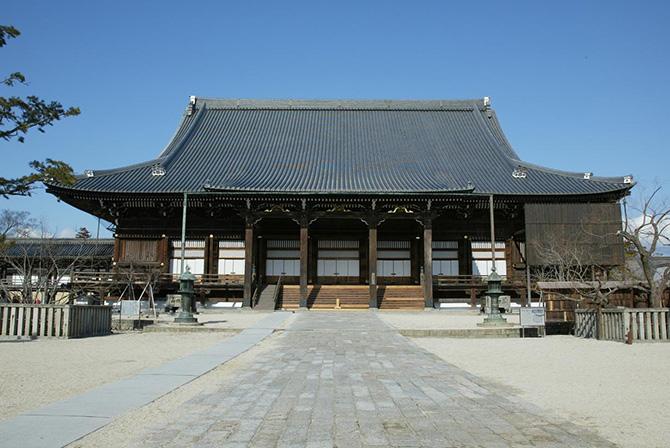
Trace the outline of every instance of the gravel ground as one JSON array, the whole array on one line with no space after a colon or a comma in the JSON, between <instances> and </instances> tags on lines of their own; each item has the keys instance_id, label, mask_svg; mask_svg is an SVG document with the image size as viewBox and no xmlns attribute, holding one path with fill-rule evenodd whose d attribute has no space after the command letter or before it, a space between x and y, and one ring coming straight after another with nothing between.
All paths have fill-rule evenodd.
<instances>
[{"instance_id":1,"label":"gravel ground","mask_svg":"<svg viewBox=\"0 0 670 448\"><path fill-rule=\"evenodd\" d=\"M203 349L229 336L220 332L200 333L131 333L81 339L61 340L44 339L27 342L0 342L0 420L86 391L98 385L129 376L146 368L158 366L167 361L178 358L197 350Z\"/></svg>"},{"instance_id":2,"label":"gravel ground","mask_svg":"<svg viewBox=\"0 0 670 448\"><path fill-rule=\"evenodd\" d=\"M670 424L668 373L670 369L670 344L637 344L630 346L621 343L580 339L569 336L551 336L539 339L464 339L430 338L412 339L416 344L434 353L447 361L472 373L500 384L523 399L546 409L552 410L562 417L594 429L608 439L625 447L668 447L667 430Z\"/></svg>"},{"instance_id":3,"label":"gravel ground","mask_svg":"<svg viewBox=\"0 0 670 448\"><path fill-rule=\"evenodd\" d=\"M218 312L208 310L196 315L198 322L203 323L206 327L219 328L245 329L267 316L270 312L262 312L233 310ZM159 323L170 323L174 321L175 315L165 313L161 313L158 318Z\"/></svg>"},{"instance_id":4,"label":"gravel ground","mask_svg":"<svg viewBox=\"0 0 670 448\"><path fill-rule=\"evenodd\" d=\"M418 312L378 312L377 316L385 322L395 328L404 330L415 329L421 330L428 329L465 329L478 328L476 324L483 322L484 316L476 312L464 311L422 311ZM509 323L518 324L519 320L518 314L512 315L505 315Z\"/></svg>"}]
</instances>

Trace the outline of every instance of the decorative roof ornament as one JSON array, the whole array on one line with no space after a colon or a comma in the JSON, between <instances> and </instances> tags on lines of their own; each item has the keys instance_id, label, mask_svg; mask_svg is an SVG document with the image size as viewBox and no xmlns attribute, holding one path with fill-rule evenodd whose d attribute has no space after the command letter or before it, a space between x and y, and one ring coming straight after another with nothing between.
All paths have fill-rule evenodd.
<instances>
[{"instance_id":1,"label":"decorative roof ornament","mask_svg":"<svg viewBox=\"0 0 670 448\"><path fill-rule=\"evenodd\" d=\"M624 184L632 184L634 179L632 175L629 175L624 177Z\"/></svg>"},{"instance_id":2,"label":"decorative roof ornament","mask_svg":"<svg viewBox=\"0 0 670 448\"><path fill-rule=\"evenodd\" d=\"M93 175L95 175L93 170L88 169L84 171L84 175L90 178L95 176Z\"/></svg>"},{"instance_id":3,"label":"decorative roof ornament","mask_svg":"<svg viewBox=\"0 0 670 448\"><path fill-rule=\"evenodd\" d=\"M197 100L196 96L191 95L189 98L189 104L187 108L187 116L191 116L195 111L196 104Z\"/></svg>"},{"instance_id":4,"label":"decorative roof ornament","mask_svg":"<svg viewBox=\"0 0 670 448\"><path fill-rule=\"evenodd\" d=\"M527 177L527 168L520 165L519 164L512 173L512 177L515 178L523 179Z\"/></svg>"},{"instance_id":5,"label":"decorative roof ornament","mask_svg":"<svg viewBox=\"0 0 670 448\"><path fill-rule=\"evenodd\" d=\"M164 176L166 173L165 169L159 164L154 164L156 165L152 165L151 170L151 175L154 176Z\"/></svg>"},{"instance_id":6,"label":"decorative roof ornament","mask_svg":"<svg viewBox=\"0 0 670 448\"><path fill-rule=\"evenodd\" d=\"M486 113L487 118L490 119L494 116L493 115L491 107L491 101L490 97L486 96L483 99L484 109Z\"/></svg>"},{"instance_id":7,"label":"decorative roof ornament","mask_svg":"<svg viewBox=\"0 0 670 448\"><path fill-rule=\"evenodd\" d=\"M593 174L592 172L585 172L583 176L584 179L589 180L592 178Z\"/></svg>"}]
</instances>

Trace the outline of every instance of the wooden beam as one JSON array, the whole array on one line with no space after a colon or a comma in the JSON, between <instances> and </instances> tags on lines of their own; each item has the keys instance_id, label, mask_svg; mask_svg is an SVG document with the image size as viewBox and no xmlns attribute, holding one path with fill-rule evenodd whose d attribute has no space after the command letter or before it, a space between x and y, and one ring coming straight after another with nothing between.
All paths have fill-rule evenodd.
<instances>
[{"instance_id":1,"label":"wooden beam","mask_svg":"<svg viewBox=\"0 0 670 448\"><path fill-rule=\"evenodd\" d=\"M424 290L425 308L433 308L433 286L432 263L432 222L430 218L426 218L423 223L424 227L423 243L424 249Z\"/></svg>"},{"instance_id":2,"label":"wooden beam","mask_svg":"<svg viewBox=\"0 0 670 448\"><path fill-rule=\"evenodd\" d=\"M247 223L245 230L245 265L244 278L243 307L251 307L252 303L253 287L254 278L253 277L253 264L254 231L253 224Z\"/></svg>"},{"instance_id":3,"label":"wooden beam","mask_svg":"<svg viewBox=\"0 0 670 448\"><path fill-rule=\"evenodd\" d=\"M306 308L307 304L308 288L307 290L308 270L308 261L309 257L308 248L308 223L306 219L301 223L300 230L300 308Z\"/></svg>"}]
</instances>

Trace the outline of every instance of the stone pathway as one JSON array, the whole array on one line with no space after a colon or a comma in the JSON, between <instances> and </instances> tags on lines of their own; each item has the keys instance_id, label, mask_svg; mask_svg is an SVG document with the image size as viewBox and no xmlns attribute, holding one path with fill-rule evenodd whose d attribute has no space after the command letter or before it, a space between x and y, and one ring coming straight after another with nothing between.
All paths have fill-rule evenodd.
<instances>
[{"instance_id":1,"label":"stone pathway","mask_svg":"<svg viewBox=\"0 0 670 448\"><path fill-rule=\"evenodd\" d=\"M65 399L0 422L0 447L43 448L61 447L105 426L121 415L148 404L203 375L251 348L270 335L290 317L289 313L278 312L269 314L240 333L206 349L166 363L158 367L146 369L133 376L96 387L82 394Z\"/></svg>"},{"instance_id":2,"label":"stone pathway","mask_svg":"<svg viewBox=\"0 0 670 448\"><path fill-rule=\"evenodd\" d=\"M382 322L374 312L350 313L309 312L300 314L284 333L273 336L277 349L257 357L245 368L238 370L218 388L209 393L196 395L167 418L150 424L134 435L128 446L165 447L333 447L347 448L375 446L410 447L610 447L614 445L583 428L549 416L543 411L513 397L506 396L505 392L419 348Z\"/></svg>"}]
</instances>

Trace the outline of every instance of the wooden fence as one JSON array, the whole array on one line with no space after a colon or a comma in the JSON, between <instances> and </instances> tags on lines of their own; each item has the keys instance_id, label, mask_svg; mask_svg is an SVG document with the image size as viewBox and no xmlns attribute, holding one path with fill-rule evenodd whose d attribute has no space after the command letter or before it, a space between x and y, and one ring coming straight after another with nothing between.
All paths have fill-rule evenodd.
<instances>
[{"instance_id":1,"label":"wooden fence","mask_svg":"<svg viewBox=\"0 0 670 448\"><path fill-rule=\"evenodd\" d=\"M87 305L47 305L25 304L0 304L0 336L21 337L44 337L77 338L93 336L107 335L111 333L111 322L112 318L111 307L107 306Z\"/></svg>"},{"instance_id":2,"label":"wooden fence","mask_svg":"<svg viewBox=\"0 0 670 448\"><path fill-rule=\"evenodd\" d=\"M644 341L670 341L670 317L668 308L616 308L614 309L605 309L601 311L591 310L576 310L575 317L575 335L579 337L625 342Z\"/></svg>"}]
</instances>

